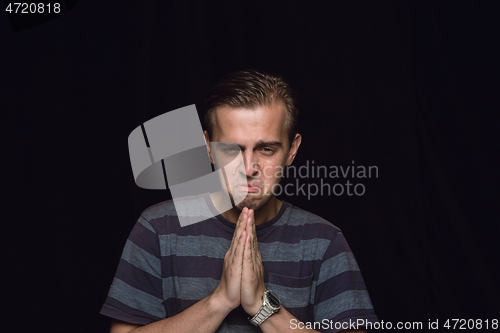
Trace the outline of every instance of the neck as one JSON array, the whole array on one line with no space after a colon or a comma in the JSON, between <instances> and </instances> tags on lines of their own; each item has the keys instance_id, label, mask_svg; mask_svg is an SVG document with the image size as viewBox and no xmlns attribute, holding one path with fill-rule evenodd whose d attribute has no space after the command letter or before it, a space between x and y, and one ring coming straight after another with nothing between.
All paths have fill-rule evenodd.
<instances>
[{"instance_id":1,"label":"neck","mask_svg":"<svg viewBox=\"0 0 500 333\"><path fill-rule=\"evenodd\" d=\"M281 208L282 201L278 199L273 195L260 209L254 212L255 220L255 224L258 225L262 224L270 220L275 217ZM236 223L241 212L239 209L234 207L229 210L222 212L221 215L229 221L233 223ZM210 194L210 196L214 205L219 212L221 211L221 200L222 192L218 192Z\"/></svg>"}]
</instances>

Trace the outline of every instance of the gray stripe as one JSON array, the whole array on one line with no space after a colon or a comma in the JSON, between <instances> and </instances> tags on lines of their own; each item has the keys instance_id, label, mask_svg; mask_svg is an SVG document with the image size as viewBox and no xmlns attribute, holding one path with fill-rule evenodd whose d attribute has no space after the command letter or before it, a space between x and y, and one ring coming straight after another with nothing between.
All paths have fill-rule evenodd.
<instances>
[{"instance_id":1,"label":"gray stripe","mask_svg":"<svg viewBox=\"0 0 500 333\"><path fill-rule=\"evenodd\" d=\"M315 317L315 321L320 321L323 319L332 319L336 316L344 311L348 310L359 309L373 309L367 290L350 290L342 293L330 299L324 301L316 305L314 309Z\"/></svg>"},{"instance_id":2,"label":"gray stripe","mask_svg":"<svg viewBox=\"0 0 500 333\"><path fill-rule=\"evenodd\" d=\"M294 308L307 307L309 304L311 288L309 287L298 288L286 287L274 284L269 283L265 286L270 290L271 290L280 296L283 306L288 307Z\"/></svg>"},{"instance_id":3,"label":"gray stripe","mask_svg":"<svg viewBox=\"0 0 500 333\"><path fill-rule=\"evenodd\" d=\"M226 239L217 237L211 237L203 235L195 236L178 236L174 234L169 234L167 235L159 235L159 239L161 251L161 256L168 256L172 255L183 256L205 256L218 259L223 259L232 242Z\"/></svg>"},{"instance_id":4,"label":"gray stripe","mask_svg":"<svg viewBox=\"0 0 500 333\"><path fill-rule=\"evenodd\" d=\"M211 258L222 259L229 248L231 243L230 240L217 237L209 237L204 235L196 236L178 236L174 234L168 235L159 235L160 246L161 250L161 256L168 256L172 255L183 256L207 256ZM322 239L312 239L310 240L303 240L296 244L292 244L280 242L266 243L259 243L258 245L262 255L262 262L278 262L282 261L293 262L320 260L322 259L326 248L330 245L330 240Z\"/></svg>"},{"instance_id":5,"label":"gray stripe","mask_svg":"<svg viewBox=\"0 0 500 333\"><path fill-rule=\"evenodd\" d=\"M215 290L219 284L219 280L207 278L175 277L162 278L163 299L174 298L179 298L183 300L200 300L207 296Z\"/></svg>"},{"instance_id":6,"label":"gray stripe","mask_svg":"<svg viewBox=\"0 0 500 333\"><path fill-rule=\"evenodd\" d=\"M122 258L134 266L156 277L161 278L161 260L150 253L144 250L129 240L127 240L123 251Z\"/></svg>"},{"instance_id":7,"label":"gray stripe","mask_svg":"<svg viewBox=\"0 0 500 333\"><path fill-rule=\"evenodd\" d=\"M320 269L320 273L317 284L320 284L333 277L347 271L360 271L352 252L343 252L323 262Z\"/></svg>"},{"instance_id":8,"label":"gray stripe","mask_svg":"<svg viewBox=\"0 0 500 333\"><path fill-rule=\"evenodd\" d=\"M258 246L262 256L262 261L276 262L277 261L290 261L295 262L304 261L321 260L327 247L330 243L330 240L322 239L313 239L309 240L302 240L298 243L292 244L280 242L266 243L259 243Z\"/></svg>"},{"instance_id":9,"label":"gray stripe","mask_svg":"<svg viewBox=\"0 0 500 333\"><path fill-rule=\"evenodd\" d=\"M128 306L150 314L160 318L166 317L166 313L162 303L162 300L149 294L135 288L131 286L119 279L115 277L110 289L109 296L123 303Z\"/></svg>"},{"instance_id":10,"label":"gray stripe","mask_svg":"<svg viewBox=\"0 0 500 333\"><path fill-rule=\"evenodd\" d=\"M156 231L154 229L146 219L142 216L140 216L140 218L138 220L139 223L149 230L156 234Z\"/></svg>"},{"instance_id":11,"label":"gray stripe","mask_svg":"<svg viewBox=\"0 0 500 333\"><path fill-rule=\"evenodd\" d=\"M286 208L281 217L278 221L276 221L274 225L277 226L281 226L287 224L287 226L290 219L290 215L292 210L289 206L288 208Z\"/></svg>"}]
</instances>

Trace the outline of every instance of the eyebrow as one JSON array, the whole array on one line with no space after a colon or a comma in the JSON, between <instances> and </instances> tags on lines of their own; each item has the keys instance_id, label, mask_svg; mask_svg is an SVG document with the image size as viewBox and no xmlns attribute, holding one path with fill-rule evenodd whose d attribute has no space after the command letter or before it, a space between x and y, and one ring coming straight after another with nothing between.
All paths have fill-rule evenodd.
<instances>
[{"instance_id":1,"label":"eyebrow","mask_svg":"<svg viewBox=\"0 0 500 333\"><path fill-rule=\"evenodd\" d=\"M278 141L266 141L260 140L255 144L255 148L263 147L267 146L276 147L282 147L282 143ZM237 145L241 150L245 150L247 147L244 145L235 144L231 143L223 143L221 142L222 147L234 145Z\"/></svg>"},{"instance_id":2,"label":"eyebrow","mask_svg":"<svg viewBox=\"0 0 500 333\"><path fill-rule=\"evenodd\" d=\"M282 147L282 143L278 141L266 141L260 140L255 144L255 148L263 147L267 146L276 147ZM238 145L242 151L243 150L246 149L246 146L242 145Z\"/></svg>"},{"instance_id":3,"label":"eyebrow","mask_svg":"<svg viewBox=\"0 0 500 333\"><path fill-rule=\"evenodd\" d=\"M261 140L257 142L255 146L257 147L268 146L281 147L282 145L282 143L278 141L263 141Z\"/></svg>"}]
</instances>

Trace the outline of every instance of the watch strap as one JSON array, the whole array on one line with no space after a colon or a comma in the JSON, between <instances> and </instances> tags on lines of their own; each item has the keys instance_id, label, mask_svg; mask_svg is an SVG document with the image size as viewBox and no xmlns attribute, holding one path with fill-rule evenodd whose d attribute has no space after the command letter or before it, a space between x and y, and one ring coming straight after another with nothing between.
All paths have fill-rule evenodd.
<instances>
[{"instance_id":1,"label":"watch strap","mask_svg":"<svg viewBox=\"0 0 500 333\"><path fill-rule=\"evenodd\" d=\"M260 324L261 324L274 313L269 307L263 305L255 315L250 320L250 322L256 326L260 326Z\"/></svg>"},{"instance_id":2,"label":"watch strap","mask_svg":"<svg viewBox=\"0 0 500 333\"><path fill-rule=\"evenodd\" d=\"M263 293L262 297L262 301L263 303L257 312L252 318L248 318L253 325L258 326L273 314L279 311L281 305L279 304L278 308L274 308L274 307L270 305L268 297L269 294L273 294L276 299L277 297L278 296L271 291L267 290ZM279 300L278 301L280 304Z\"/></svg>"}]
</instances>

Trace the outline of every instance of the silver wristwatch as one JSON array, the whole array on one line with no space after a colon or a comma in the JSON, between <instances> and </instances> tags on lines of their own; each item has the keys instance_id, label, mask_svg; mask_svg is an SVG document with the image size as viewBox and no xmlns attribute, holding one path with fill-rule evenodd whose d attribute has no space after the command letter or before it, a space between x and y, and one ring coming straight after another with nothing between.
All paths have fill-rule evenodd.
<instances>
[{"instance_id":1,"label":"silver wristwatch","mask_svg":"<svg viewBox=\"0 0 500 333\"><path fill-rule=\"evenodd\" d=\"M257 312L252 318L249 318L250 322L256 326L258 326L261 324L274 313L278 312L281 307L281 302L277 295L273 292L269 290L265 290L262 296L262 300L263 304Z\"/></svg>"}]
</instances>

